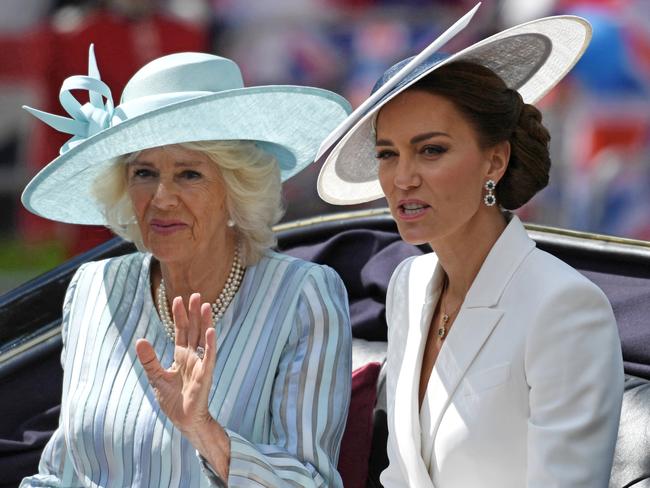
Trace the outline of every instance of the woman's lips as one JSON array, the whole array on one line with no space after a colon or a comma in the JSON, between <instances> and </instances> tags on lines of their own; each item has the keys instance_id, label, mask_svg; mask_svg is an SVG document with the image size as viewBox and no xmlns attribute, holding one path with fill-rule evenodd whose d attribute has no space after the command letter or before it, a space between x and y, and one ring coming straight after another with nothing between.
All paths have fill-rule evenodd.
<instances>
[{"instance_id":1,"label":"woman's lips","mask_svg":"<svg viewBox=\"0 0 650 488\"><path fill-rule=\"evenodd\" d=\"M158 234L167 235L172 234L178 231L185 229L187 225L181 221L169 221L154 219L149 224L152 230Z\"/></svg>"},{"instance_id":2,"label":"woman's lips","mask_svg":"<svg viewBox=\"0 0 650 488\"><path fill-rule=\"evenodd\" d=\"M405 201L400 201L397 207L398 216L400 220L407 221L411 221L416 220L423 217L424 215L430 207L429 205L422 201L414 200L409 200Z\"/></svg>"}]
</instances>

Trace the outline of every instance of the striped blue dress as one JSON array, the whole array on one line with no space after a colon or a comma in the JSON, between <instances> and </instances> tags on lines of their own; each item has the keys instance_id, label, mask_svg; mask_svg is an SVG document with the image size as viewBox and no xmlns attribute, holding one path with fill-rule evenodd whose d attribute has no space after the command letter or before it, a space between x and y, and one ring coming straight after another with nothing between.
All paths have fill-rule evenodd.
<instances>
[{"instance_id":1,"label":"striped blue dress","mask_svg":"<svg viewBox=\"0 0 650 488\"><path fill-rule=\"evenodd\" d=\"M343 486L336 466L347 415L351 384L351 335L346 292L340 277L330 268L269 251L257 264L248 268L240 288L217 327L218 352L209 406L211 413L227 431L231 441L229 487ZM150 274L151 254L137 253L81 266L69 286L63 309L64 375L60 422L42 455L38 474L24 479L20 487L40 486L75 487L211 487L210 473L193 448L160 409L135 352L134 342L143 336L151 342L164 367L172 364L173 344L165 334L151 295Z\"/></svg>"}]
</instances>

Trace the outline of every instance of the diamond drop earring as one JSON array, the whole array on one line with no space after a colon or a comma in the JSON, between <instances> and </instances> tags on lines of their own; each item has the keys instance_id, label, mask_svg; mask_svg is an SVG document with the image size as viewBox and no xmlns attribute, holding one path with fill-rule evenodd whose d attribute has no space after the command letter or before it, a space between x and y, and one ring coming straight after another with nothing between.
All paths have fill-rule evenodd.
<instances>
[{"instance_id":1,"label":"diamond drop earring","mask_svg":"<svg viewBox=\"0 0 650 488\"><path fill-rule=\"evenodd\" d=\"M491 179L486 181L484 186L486 193L484 197L484 202L486 206L490 207L496 205L496 198L494 192L496 185L495 181Z\"/></svg>"}]
</instances>

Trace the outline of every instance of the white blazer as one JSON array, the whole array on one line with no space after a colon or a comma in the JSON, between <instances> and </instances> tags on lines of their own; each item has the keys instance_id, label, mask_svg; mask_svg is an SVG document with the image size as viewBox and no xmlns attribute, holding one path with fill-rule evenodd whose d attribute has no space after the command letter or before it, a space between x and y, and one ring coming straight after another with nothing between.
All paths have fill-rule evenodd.
<instances>
[{"instance_id":1,"label":"white blazer","mask_svg":"<svg viewBox=\"0 0 650 488\"><path fill-rule=\"evenodd\" d=\"M574 269L536 247L516 215L492 248L471 287L434 365L421 411L417 400L423 351L434 309L440 294L443 272L434 253L408 259L399 265L391 279L387 300L388 342L387 375L388 444L389 466L380 477L385 488L401 487L432 488L592 488L607 487L617 435L623 389L623 367L619 337L611 307L603 292Z\"/></svg>"}]
</instances>

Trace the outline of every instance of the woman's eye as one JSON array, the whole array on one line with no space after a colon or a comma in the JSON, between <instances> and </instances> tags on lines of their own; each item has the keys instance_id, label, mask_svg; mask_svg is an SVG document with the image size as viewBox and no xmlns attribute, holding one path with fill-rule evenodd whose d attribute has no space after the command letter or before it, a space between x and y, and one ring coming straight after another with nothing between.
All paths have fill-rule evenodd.
<instances>
[{"instance_id":1,"label":"woman's eye","mask_svg":"<svg viewBox=\"0 0 650 488\"><path fill-rule=\"evenodd\" d=\"M202 177L201 173L198 172L193 170L185 170L180 174L181 178L188 180L192 180L201 178Z\"/></svg>"},{"instance_id":2,"label":"woman's eye","mask_svg":"<svg viewBox=\"0 0 650 488\"><path fill-rule=\"evenodd\" d=\"M133 178L147 178L156 176L156 173L150 169L146 168L135 168L132 173Z\"/></svg>"},{"instance_id":3,"label":"woman's eye","mask_svg":"<svg viewBox=\"0 0 650 488\"><path fill-rule=\"evenodd\" d=\"M375 157L379 160L385 160L393 157L397 155L396 154L395 152L391 150L379 150L381 151L377 151Z\"/></svg>"},{"instance_id":4,"label":"woman's eye","mask_svg":"<svg viewBox=\"0 0 650 488\"><path fill-rule=\"evenodd\" d=\"M424 155L429 156L438 156L446 152L447 148L437 145L427 145L423 147L421 151Z\"/></svg>"}]
</instances>

